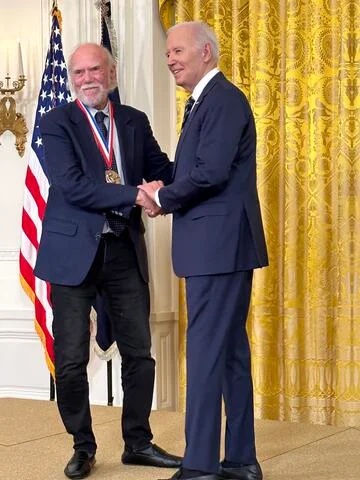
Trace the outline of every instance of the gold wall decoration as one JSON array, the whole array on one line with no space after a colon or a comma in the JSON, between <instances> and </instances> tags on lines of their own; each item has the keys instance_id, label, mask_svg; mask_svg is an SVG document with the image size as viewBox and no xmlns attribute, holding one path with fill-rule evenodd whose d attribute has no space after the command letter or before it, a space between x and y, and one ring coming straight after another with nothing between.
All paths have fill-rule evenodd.
<instances>
[{"instance_id":1,"label":"gold wall decoration","mask_svg":"<svg viewBox=\"0 0 360 480\"><path fill-rule=\"evenodd\" d=\"M19 73L18 80L13 80L11 83L11 78L9 74L9 67L7 64L7 74L5 77L5 81L0 81L0 93L3 97L0 101L0 137L5 131L9 131L15 135L15 145L18 152L21 157L24 155L26 139L26 135L28 132L24 116L16 111L16 102L14 96L14 94L22 90L25 85L26 79L23 71L22 57L20 43L19 45Z\"/></svg>"},{"instance_id":2,"label":"gold wall decoration","mask_svg":"<svg viewBox=\"0 0 360 480\"><path fill-rule=\"evenodd\" d=\"M248 326L252 350L255 410L257 418L352 426L360 425L360 105L360 0L159 0L160 15L165 29L177 22L192 20L205 20L214 28L219 38L221 51L220 66L226 76L241 88L250 100L256 119L258 141L257 150L258 184L271 265L255 273L251 309ZM185 383L184 365L186 314L184 292L180 291L181 383L180 398L184 399ZM183 98L179 90L178 97L179 111L183 108Z\"/></svg>"}]
</instances>

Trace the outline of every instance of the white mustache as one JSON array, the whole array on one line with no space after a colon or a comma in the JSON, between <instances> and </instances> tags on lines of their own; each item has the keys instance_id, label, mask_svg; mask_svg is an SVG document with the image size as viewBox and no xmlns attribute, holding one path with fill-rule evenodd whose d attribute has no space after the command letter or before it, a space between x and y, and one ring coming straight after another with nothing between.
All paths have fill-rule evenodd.
<instances>
[{"instance_id":1,"label":"white mustache","mask_svg":"<svg viewBox=\"0 0 360 480\"><path fill-rule=\"evenodd\" d=\"M97 84L89 84L85 85L81 87L81 91L86 91L88 89L95 88L99 88L99 85Z\"/></svg>"}]
</instances>

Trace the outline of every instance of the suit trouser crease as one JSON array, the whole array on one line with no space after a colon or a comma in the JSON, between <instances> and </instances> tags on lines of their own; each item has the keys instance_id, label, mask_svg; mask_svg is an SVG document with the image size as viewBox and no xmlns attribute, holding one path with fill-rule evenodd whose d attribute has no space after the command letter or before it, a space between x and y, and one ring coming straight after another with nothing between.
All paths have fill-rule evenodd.
<instances>
[{"instance_id":1,"label":"suit trouser crease","mask_svg":"<svg viewBox=\"0 0 360 480\"><path fill-rule=\"evenodd\" d=\"M187 277L186 282L188 317L187 342L187 391L185 428L186 446L183 464L185 468L214 473L218 472L220 448L222 398L224 398L226 415L225 456L226 460L242 464L251 464L256 462L253 411L253 391L251 373L250 348L246 331L246 322L251 291L253 272L250 270L221 275Z\"/></svg>"},{"instance_id":2,"label":"suit trouser crease","mask_svg":"<svg viewBox=\"0 0 360 480\"><path fill-rule=\"evenodd\" d=\"M153 393L155 363L150 354L151 340L149 321L150 302L148 285L144 282L140 274L133 245L127 233L118 238L110 236L107 240L102 239L92 266L84 281L78 286L51 285L51 296L54 316L53 323L56 387L59 412L68 433L72 434L74 439L74 448L92 453L96 452L96 441L93 433L89 401L89 388L87 374L87 366L89 359L90 331L90 311L98 292L103 295L106 309L111 322L112 331L122 358L122 384L123 388L122 431L125 445L131 448L141 448L147 446L152 438L149 422Z\"/></svg>"}]
</instances>

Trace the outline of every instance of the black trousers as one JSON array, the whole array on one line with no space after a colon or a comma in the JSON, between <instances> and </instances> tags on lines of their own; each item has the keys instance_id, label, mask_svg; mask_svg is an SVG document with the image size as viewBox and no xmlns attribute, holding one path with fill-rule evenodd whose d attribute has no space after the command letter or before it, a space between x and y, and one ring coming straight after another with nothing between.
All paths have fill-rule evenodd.
<instances>
[{"instance_id":1,"label":"black trousers","mask_svg":"<svg viewBox=\"0 0 360 480\"><path fill-rule=\"evenodd\" d=\"M54 317L53 328L55 355L55 373L58 408L67 432L74 436L74 450L84 450L94 454L97 447L92 427L89 399L89 390L87 374L87 366L89 359L90 328L89 317L97 292L103 295L107 312L110 319L114 336L122 358L122 383L123 391L122 430L125 445L130 448L144 448L150 443L152 436L149 421L153 394L155 363L151 356L151 337L149 323L150 302L148 285L143 280L140 274L133 245L127 231L121 237L106 235L101 239L98 251L90 271L82 284L75 286L51 285L51 297Z\"/></svg>"}]
</instances>

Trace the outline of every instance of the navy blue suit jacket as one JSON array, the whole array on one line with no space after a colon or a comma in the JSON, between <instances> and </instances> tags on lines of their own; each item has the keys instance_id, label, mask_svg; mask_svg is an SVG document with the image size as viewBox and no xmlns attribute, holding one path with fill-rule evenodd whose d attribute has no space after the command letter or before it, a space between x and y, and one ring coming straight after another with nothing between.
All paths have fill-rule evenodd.
<instances>
[{"instance_id":1,"label":"navy blue suit jacket","mask_svg":"<svg viewBox=\"0 0 360 480\"><path fill-rule=\"evenodd\" d=\"M140 271L145 281L149 281L146 250L144 239L144 226L141 219L141 209L134 206L137 193L137 186L143 181L162 180L166 183L170 182L172 165L155 140L148 120L145 114L129 106L114 104L114 115L120 146L122 166L126 185L109 184L105 182L105 165L85 116L76 104L74 101L66 106L53 109L43 117L40 126L45 152L46 167L50 185L49 193L35 270L35 275L44 280L61 285L78 285L84 280L93 262L104 226L106 211L116 209L129 221L129 232L135 247Z\"/></svg>"},{"instance_id":2,"label":"navy blue suit jacket","mask_svg":"<svg viewBox=\"0 0 360 480\"><path fill-rule=\"evenodd\" d=\"M173 212L173 237L172 244L173 266L176 274L181 277L220 274L261 267L268 264L268 260L256 183L256 135L253 115L245 95L219 72L210 81L195 104L179 139L175 157L174 174L172 183L159 190L159 200L165 212Z\"/></svg>"}]
</instances>

